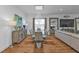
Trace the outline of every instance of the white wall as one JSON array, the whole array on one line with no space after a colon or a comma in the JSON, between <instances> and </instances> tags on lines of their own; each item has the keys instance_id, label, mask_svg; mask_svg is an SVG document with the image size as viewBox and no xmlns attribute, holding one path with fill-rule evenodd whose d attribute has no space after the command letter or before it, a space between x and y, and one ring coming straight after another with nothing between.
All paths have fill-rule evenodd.
<instances>
[{"instance_id":1,"label":"white wall","mask_svg":"<svg viewBox=\"0 0 79 59\"><path fill-rule=\"evenodd\" d=\"M26 21L26 15L24 13L13 6L0 6L0 52L7 48L8 47L12 44L12 34L11 36L12 32L12 27L10 26L8 26L8 22L11 22L8 20L12 20L15 13L16 14L20 16L22 16Z\"/></svg>"},{"instance_id":2,"label":"white wall","mask_svg":"<svg viewBox=\"0 0 79 59\"><path fill-rule=\"evenodd\" d=\"M11 28L9 27L8 26L6 21L0 18L0 53L2 51L10 45L11 45L12 42L11 37Z\"/></svg>"}]
</instances>

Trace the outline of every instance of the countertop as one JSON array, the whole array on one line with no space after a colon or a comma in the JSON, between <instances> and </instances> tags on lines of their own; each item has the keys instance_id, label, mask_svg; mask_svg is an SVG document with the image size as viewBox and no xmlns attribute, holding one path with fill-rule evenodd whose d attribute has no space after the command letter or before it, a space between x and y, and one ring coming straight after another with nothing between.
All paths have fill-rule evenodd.
<instances>
[{"instance_id":1,"label":"countertop","mask_svg":"<svg viewBox=\"0 0 79 59\"><path fill-rule=\"evenodd\" d=\"M76 38L79 39L79 34L69 32L65 31L55 30L57 31L68 35Z\"/></svg>"}]
</instances>

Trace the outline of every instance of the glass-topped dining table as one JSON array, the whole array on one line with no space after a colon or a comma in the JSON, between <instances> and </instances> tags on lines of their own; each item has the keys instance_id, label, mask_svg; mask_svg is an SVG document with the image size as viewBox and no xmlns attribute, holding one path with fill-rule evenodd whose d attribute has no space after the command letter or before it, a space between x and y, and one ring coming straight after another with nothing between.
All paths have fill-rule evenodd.
<instances>
[{"instance_id":1,"label":"glass-topped dining table","mask_svg":"<svg viewBox=\"0 0 79 59\"><path fill-rule=\"evenodd\" d=\"M43 43L44 39L43 40L42 32L36 32L35 34L35 38L33 38L33 40L35 43L35 47L38 48L42 48L43 47Z\"/></svg>"}]
</instances>

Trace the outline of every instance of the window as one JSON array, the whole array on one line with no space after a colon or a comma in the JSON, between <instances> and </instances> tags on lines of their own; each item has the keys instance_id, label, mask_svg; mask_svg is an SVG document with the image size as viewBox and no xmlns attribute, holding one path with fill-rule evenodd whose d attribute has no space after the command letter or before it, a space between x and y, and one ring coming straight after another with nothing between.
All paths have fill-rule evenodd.
<instances>
[{"instance_id":1,"label":"window","mask_svg":"<svg viewBox=\"0 0 79 59\"><path fill-rule=\"evenodd\" d=\"M36 19L35 18L34 23L35 32L38 32L38 29L41 29L42 33L44 32L45 28L45 19Z\"/></svg>"}]
</instances>

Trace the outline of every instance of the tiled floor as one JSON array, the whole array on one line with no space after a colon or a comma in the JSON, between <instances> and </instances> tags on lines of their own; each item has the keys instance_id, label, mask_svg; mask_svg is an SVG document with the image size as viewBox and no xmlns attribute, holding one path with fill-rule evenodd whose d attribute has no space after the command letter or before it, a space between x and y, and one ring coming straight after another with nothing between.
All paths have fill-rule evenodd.
<instances>
[{"instance_id":1,"label":"tiled floor","mask_svg":"<svg viewBox=\"0 0 79 59\"><path fill-rule=\"evenodd\" d=\"M58 39L53 36L48 36L44 42L43 43L43 48L35 48L35 45L33 41L32 40L31 36L28 36L26 39L19 44L14 45L14 47L13 48L9 48L4 51L4 53L76 53L74 50L62 42Z\"/></svg>"}]
</instances>

